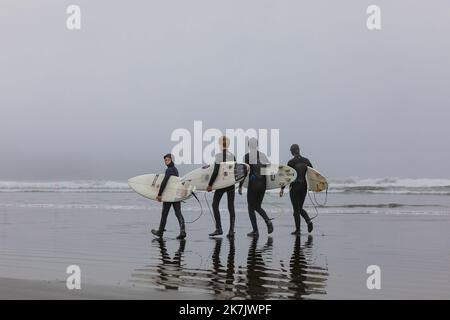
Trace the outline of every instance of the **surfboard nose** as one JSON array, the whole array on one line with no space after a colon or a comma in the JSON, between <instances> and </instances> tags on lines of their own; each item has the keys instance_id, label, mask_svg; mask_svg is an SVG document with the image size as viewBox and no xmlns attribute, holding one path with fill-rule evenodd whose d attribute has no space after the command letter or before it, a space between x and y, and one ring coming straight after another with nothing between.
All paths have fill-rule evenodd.
<instances>
[{"instance_id":1,"label":"surfboard nose","mask_svg":"<svg viewBox=\"0 0 450 320\"><path fill-rule=\"evenodd\" d=\"M128 179L128 184L132 184L136 182L136 177L133 177Z\"/></svg>"},{"instance_id":2,"label":"surfboard nose","mask_svg":"<svg viewBox=\"0 0 450 320\"><path fill-rule=\"evenodd\" d=\"M129 178L128 181L128 186L133 189L134 189L134 185L137 183L138 177L131 177L133 178Z\"/></svg>"},{"instance_id":3,"label":"surfboard nose","mask_svg":"<svg viewBox=\"0 0 450 320\"><path fill-rule=\"evenodd\" d=\"M234 169L235 181L238 181L236 182L243 180L247 175L249 171L249 166L246 164L236 164Z\"/></svg>"}]
</instances>

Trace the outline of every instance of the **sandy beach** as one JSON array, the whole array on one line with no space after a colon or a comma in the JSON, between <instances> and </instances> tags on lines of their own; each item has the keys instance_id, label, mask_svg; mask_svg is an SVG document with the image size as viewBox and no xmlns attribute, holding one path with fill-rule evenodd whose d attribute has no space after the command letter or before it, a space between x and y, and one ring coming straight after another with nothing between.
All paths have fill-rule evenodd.
<instances>
[{"instance_id":1,"label":"sandy beach","mask_svg":"<svg viewBox=\"0 0 450 320\"><path fill-rule=\"evenodd\" d=\"M272 195L266 196L265 207L274 219L275 230L271 237L267 235L263 221L259 220L261 235L256 241L245 236L250 230L244 197L237 197L237 235L233 242L226 238L212 239L206 237L213 227L210 215L202 197L204 213L197 222L187 225L188 237L184 242L175 239L178 231L175 216L170 214L164 241L158 241L148 232L159 223L160 205L131 193L92 193L12 192L0 194L0 298L9 299L450 299L450 254L448 250L450 243L450 201L447 196L425 195L329 195L328 207L320 208L313 233L308 234L303 223L303 234L298 238L291 236L293 222L287 198L279 199ZM78 265L81 270L81 290L66 289L66 270L69 265ZM365 272L370 264L381 268L381 290L369 290L365 284L369 275ZM186 220L192 222L201 212L198 205L193 199L182 205ZM229 226L225 207L223 213L223 227ZM314 208L309 206L308 211L314 216Z\"/></svg>"}]
</instances>

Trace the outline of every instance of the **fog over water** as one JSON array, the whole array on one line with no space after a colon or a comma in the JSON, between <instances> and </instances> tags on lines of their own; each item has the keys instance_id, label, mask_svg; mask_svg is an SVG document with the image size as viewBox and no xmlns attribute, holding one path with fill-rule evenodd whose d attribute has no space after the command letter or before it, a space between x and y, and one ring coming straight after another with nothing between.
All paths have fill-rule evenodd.
<instances>
[{"instance_id":1,"label":"fog over water","mask_svg":"<svg viewBox=\"0 0 450 320\"><path fill-rule=\"evenodd\" d=\"M5 0L0 3L0 37L2 46L0 57L0 181L106 180L121 181L141 173L164 171L162 156L176 144L169 140L174 129L185 128L193 132L195 119L203 121L203 131L209 128L280 129L280 162L289 160L289 145L298 142L303 152L321 172L332 178L358 177L365 178L449 178L450 151L447 140L450 135L450 92L448 88L450 78L449 1L377 1L382 13L382 31L369 31L366 27L368 1L236 1L137 1L133 3L77 0L82 12L82 28L78 31L66 30L68 1L42 0L38 2ZM181 173L186 173L190 166L180 166Z\"/></svg>"}]
</instances>

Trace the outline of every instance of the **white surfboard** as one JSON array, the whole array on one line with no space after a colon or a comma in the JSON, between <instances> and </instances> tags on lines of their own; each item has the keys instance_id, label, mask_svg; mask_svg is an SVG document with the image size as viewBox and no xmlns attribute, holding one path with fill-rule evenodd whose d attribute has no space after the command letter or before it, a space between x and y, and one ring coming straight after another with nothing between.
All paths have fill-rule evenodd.
<instances>
[{"instance_id":1,"label":"white surfboard","mask_svg":"<svg viewBox=\"0 0 450 320\"><path fill-rule=\"evenodd\" d=\"M272 164L266 168L262 168L262 174L265 174L266 178L266 190L275 189L287 186L297 178L297 172L291 167L284 165ZM248 188L249 176L246 176L244 183L244 187Z\"/></svg>"},{"instance_id":2,"label":"white surfboard","mask_svg":"<svg viewBox=\"0 0 450 320\"><path fill-rule=\"evenodd\" d=\"M309 191L320 192L327 189L328 187L328 183L325 177L324 177L316 170L310 167L307 167L306 176L307 183L308 185L308 189Z\"/></svg>"},{"instance_id":3,"label":"white surfboard","mask_svg":"<svg viewBox=\"0 0 450 320\"><path fill-rule=\"evenodd\" d=\"M164 178L165 174L145 174L128 179L128 184L134 191L143 196L149 199L156 200L159 190L161 184ZM190 197L195 189L190 185L182 182L180 178L175 176L170 176L166 186L162 194L162 202L176 202L184 200Z\"/></svg>"},{"instance_id":4,"label":"white surfboard","mask_svg":"<svg viewBox=\"0 0 450 320\"><path fill-rule=\"evenodd\" d=\"M220 165L218 174L216 179L211 188L214 190L225 188L233 185L239 182L246 177L249 167L247 164L237 163L233 161L223 162ZM190 172L181 178L181 181L189 184L195 187L196 191L205 191L207 187L214 168L214 163L194 170Z\"/></svg>"}]
</instances>

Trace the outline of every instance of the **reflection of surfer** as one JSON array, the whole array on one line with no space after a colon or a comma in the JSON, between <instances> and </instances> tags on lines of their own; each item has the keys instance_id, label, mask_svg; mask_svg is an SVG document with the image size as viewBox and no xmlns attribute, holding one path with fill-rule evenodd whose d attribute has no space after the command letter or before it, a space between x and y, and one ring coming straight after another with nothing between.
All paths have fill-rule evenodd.
<instances>
[{"instance_id":1,"label":"reflection of surfer","mask_svg":"<svg viewBox=\"0 0 450 320\"><path fill-rule=\"evenodd\" d=\"M317 293L325 293L317 291L317 289L322 289L325 285L326 278L318 277L318 275L324 276L329 274L323 268L316 266L313 273L307 270L312 268L308 264L307 258L304 251L312 248L313 237L309 234L307 241L302 248L300 237L295 237L293 252L290 261L290 285L289 289L294 292L294 299L300 299L306 295L313 293L316 288Z\"/></svg>"},{"instance_id":2,"label":"reflection of surfer","mask_svg":"<svg viewBox=\"0 0 450 320\"><path fill-rule=\"evenodd\" d=\"M179 247L174 256L173 261L171 258L166 247L166 244L164 240L159 238L154 240L158 242L160 251L160 255L162 263L157 266L157 270L159 274L159 278L160 282L159 284L163 285L167 289L178 289L178 285L176 280L180 277L182 269L182 263L184 251L185 250L186 240L182 239L179 243ZM170 285L170 283L174 283L177 285Z\"/></svg>"},{"instance_id":3,"label":"reflection of surfer","mask_svg":"<svg viewBox=\"0 0 450 320\"><path fill-rule=\"evenodd\" d=\"M290 197L293 208L293 212L295 223L296 230L290 234L298 236L300 235L300 224L301 220L300 216L303 217L307 224L309 233L313 230L313 224L307 212L303 208L304 201L307 194L307 184L305 174L306 176L307 166L312 167L311 163L308 159L301 156L300 153L300 149L297 144L293 144L290 149L291 152L294 157L288 162L288 166L289 166L295 169L297 173L297 179L290 184ZM280 192L280 196L282 196L284 191L284 187L282 187Z\"/></svg>"},{"instance_id":4,"label":"reflection of surfer","mask_svg":"<svg viewBox=\"0 0 450 320\"><path fill-rule=\"evenodd\" d=\"M256 237L259 235L256 216L255 212L257 212L264 220L267 226L269 234L273 232L273 225L264 209L262 208L262 204L266 190L266 177L262 171L269 164L269 160L267 159L266 155L258 150L258 142L256 138L250 138L248 143L249 151L244 157L244 163L249 164L250 168L249 178L247 193L248 211L253 231L247 234L250 236ZM242 194L242 188L245 180L242 180L239 185L239 194Z\"/></svg>"},{"instance_id":5,"label":"reflection of surfer","mask_svg":"<svg viewBox=\"0 0 450 320\"><path fill-rule=\"evenodd\" d=\"M227 288L229 288L229 290L233 290L234 284L235 263L235 243L234 238L230 238L229 243L229 251L227 259L226 280Z\"/></svg>"},{"instance_id":6,"label":"reflection of surfer","mask_svg":"<svg viewBox=\"0 0 450 320\"><path fill-rule=\"evenodd\" d=\"M300 237L295 237L294 248L290 260L290 283L293 285L289 288L294 292L294 298L299 299L306 294L306 287L305 282L307 279L307 268L306 259L302 250ZM312 236L309 236L307 242L305 243L305 247L312 247Z\"/></svg>"},{"instance_id":7,"label":"reflection of surfer","mask_svg":"<svg viewBox=\"0 0 450 320\"><path fill-rule=\"evenodd\" d=\"M186 236L184 219L181 212L181 204L178 200L178 202L163 202L162 214L161 215L160 225L158 230L152 229L151 231L154 235L158 237L162 237L164 232L167 219L171 206L173 206L177 218L180 226L180 233L177 239L184 239ZM163 193L168 181L171 176L179 176L178 171L174 164L173 160L173 156L170 154L166 154L164 157L164 161L167 167L164 178L162 182L156 199L161 202Z\"/></svg>"},{"instance_id":8,"label":"reflection of surfer","mask_svg":"<svg viewBox=\"0 0 450 320\"><path fill-rule=\"evenodd\" d=\"M234 263L235 255L235 247L234 238L229 239L229 253L228 253L226 269L225 271L220 259L220 255L222 244L222 238L214 238L215 244L212 256L212 286L215 294L219 296L225 292L233 292L234 284L234 277L235 267ZM221 275L225 272L225 277L224 281L221 281L223 276Z\"/></svg>"},{"instance_id":9,"label":"reflection of surfer","mask_svg":"<svg viewBox=\"0 0 450 320\"><path fill-rule=\"evenodd\" d=\"M266 269L263 257L263 253L271 250L273 243L272 237L268 237L267 241L263 249L257 249L258 237L254 237L251 242L248 253L247 262L247 284L246 288L247 292L247 297L251 299L263 299L267 296L269 292L269 288L265 287L266 282L264 279L270 275L266 272Z\"/></svg>"},{"instance_id":10,"label":"reflection of surfer","mask_svg":"<svg viewBox=\"0 0 450 320\"><path fill-rule=\"evenodd\" d=\"M212 286L215 294L219 294L222 290L222 288L216 286L220 283L219 279L222 267L220 259L220 254L222 242L222 238L214 238L215 244L212 256Z\"/></svg>"}]
</instances>

